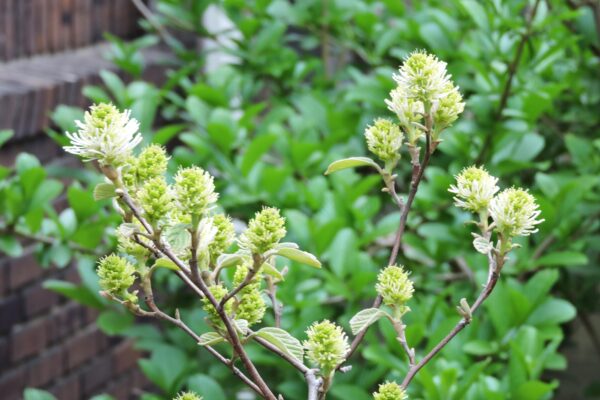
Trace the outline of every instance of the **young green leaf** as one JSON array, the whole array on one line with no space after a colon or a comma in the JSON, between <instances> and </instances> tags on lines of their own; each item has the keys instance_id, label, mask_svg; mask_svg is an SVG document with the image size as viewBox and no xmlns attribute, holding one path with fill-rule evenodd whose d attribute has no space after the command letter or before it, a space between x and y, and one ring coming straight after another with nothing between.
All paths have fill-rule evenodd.
<instances>
[{"instance_id":1,"label":"young green leaf","mask_svg":"<svg viewBox=\"0 0 600 400\"><path fill-rule=\"evenodd\" d=\"M330 164L325 173L327 175L345 169L364 166L369 166L374 168L380 173L382 172L381 168L375 161L367 157L350 157L342 160L338 160Z\"/></svg>"},{"instance_id":2,"label":"young green leaf","mask_svg":"<svg viewBox=\"0 0 600 400\"><path fill-rule=\"evenodd\" d=\"M284 247L277 250L275 254L285 257L293 261L295 261L317 268L321 268L321 263L315 256L310 253L297 249Z\"/></svg>"},{"instance_id":3,"label":"young green leaf","mask_svg":"<svg viewBox=\"0 0 600 400\"><path fill-rule=\"evenodd\" d=\"M116 196L116 192L114 184L110 183L99 183L94 189L93 193L95 201L111 198Z\"/></svg>"},{"instance_id":4,"label":"young green leaf","mask_svg":"<svg viewBox=\"0 0 600 400\"><path fill-rule=\"evenodd\" d=\"M350 326L353 334L355 335L380 319L380 318L385 317L391 318L386 312L380 309L376 308L370 308L359 311L350 321Z\"/></svg>"},{"instance_id":5,"label":"young green leaf","mask_svg":"<svg viewBox=\"0 0 600 400\"><path fill-rule=\"evenodd\" d=\"M300 341L292 336L287 332L279 328L271 327L265 327L256 332L255 335L264 339L278 348L278 349L302 362L304 354L304 350Z\"/></svg>"},{"instance_id":6,"label":"young green leaf","mask_svg":"<svg viewBox=\"0 0 600 400\"><path fill-rule=\"evenodd\" d=\"M208 332L201 335L198 344L202 346L205 346L217 344L222 342L225 340L221 335L216 332Z\"/></svg>"}]
</instances>

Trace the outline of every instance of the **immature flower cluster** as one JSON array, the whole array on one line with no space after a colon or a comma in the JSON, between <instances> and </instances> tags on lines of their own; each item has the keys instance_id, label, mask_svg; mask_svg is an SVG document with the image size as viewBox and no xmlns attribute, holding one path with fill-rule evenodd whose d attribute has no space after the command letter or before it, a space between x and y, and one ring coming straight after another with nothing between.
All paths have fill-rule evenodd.
<instances>
[{"instance_id":1,"label":"immature flower cluster","mask_svg":"<svg viewBox=\"0 0 600 400\"><path fill-rule=\"evenodd\" d=\"M522 236L527 236L533 233L537 232L536 225L544 221L543 219L536 219L541 213L537 205L533 196L525 190L517 188L509 188L498 194L490 203L490 214L496 226L496 230L503 235L507 237Z\"/></svg>"},{"instance_id":2,"label":"immature flower cluster","mask_svg":"<svg viewBox=\"0 0 600 400\"><path fill-rule=\"evenodd\" d=\"M398 160L400 156L399 151L402 144L403 134L398 125L387 119L380 118L375 120L373 125L368 127L365 131L365 136L368 148L368 149L383 161L390 164L395 164Z\"/></svg>"},{"instance_id":3,"label":"immature flower cluster","mask_svg":"<svg viewBox=\"0 0 600 400\"><path fill-rule=\"evenodd\" d=\"M199 396L195 393L190 391L186 392L182 392L177 395L173 400L203 400L203 397Z\"/></svg>"},{"instance_id":4,"label":"immature flower cluster","mask_svg":"<svg viewBox=\"0 0 600 400\"><path fill-rule=\"evenodd\" d=\"M409 274L405 271L403 266L390 265L378 274L378 281L376 285L376 289L379 295L382 296L384 304L393 307L398 308L402 310L406 310L405 305L406 302L411 299L414 291L413 283L409 278Z\"/></svg>"},{"instance_id":5,"label":"immature flower cluster","mask_svg":"<svg viewBox=\"0 0 600 400\"><path fill-rule=\"evenodd\" d=\"M344 360L345 355L349 350L349 346L347 337L342 328L327 320L320 322L316 322L308 328L307 332L308 340L304 341L303 345L307 351L307 357L312 363L320 369L322 376L328 377Z\"/></svg>"},{"instance_id":6,"label":"immature flower cluster","mask_svg":"<svg viewBox=\"0 0 600 400\"><path fill-rule=\"evenodd\" d=\"M215 192L214 179L210 174L199 167L194 166L180 169L175 177L175 182L174 187L179 208L184 213L199 216L204 214L209 209L211 205L217 201L219 195Z\"/></svg>"},{"instance_id":7,"label":"immature flower cluster","mask_svg":"<svg viewBox=\"0 0 600 400\"><path fill-rule=\"evenodd\" d=\"M92 106L84 116L84 122L76 121L78 131L74 133L65 132L71 142L71 146L65 146L65 151L80 156L86 161L98 160L102 166L119 166L126 162L133 150L141 141L142 137L138 131L139 127L138 121L130 117L130 110L121 113L113 104L100 104Z\"/></svg>"},{"instance_id":8,"label":"immature flower cluster","mask_svg":"<svg viewBox=\"0 0 600 400\"><path fill-rule=\"evenodd\" d=\"M134 301L138 299L127 291L133 284L135 280L135 268L132 264L122 257L112 254L100 259L97 272L99 278L99 283L102 289L114 296L124 298L125 300Z\"/></svg>"},{"instance_id":9,"label":"immature flower cluster","mask_svg":"<svg viewBox=\"0 0 600 400\"><path fill-rule=\"evenodd\" d=\"M131 255L137 259L142 259L147 257L150 255L150 251L145 247L133 240L133 229L132 224L121 224L116 232L119 252ZM149 246L151 245L150 241L144 237L138 236L139 240ZM138 227L140 231L143 231L142 225L138 222L134 224Z\"/></svg>"},{"instance_id":10,"label":"immature flower cluster","mask_svg":"<svg viewBox=\"0 0 600 400\"><path fill-rule=\"evenodd\" d=\"M393 77L398 86L390 92L390 99L386 99L387 108L396 114L403 129L407 132L409 143L414 145L417 139L424 134L418 125L424 123L423 114L431 112L434 125L433 130L434 140L441 131L453 123L464 109L464 104L460 93L451 80L451 75L447 74L446 63L423 51L416 51L411 54Z\"/></svg>"},{"instance_id":11,"label":"immature flower cluster","mask_svg":"<svg viewBox=\"0 0 600 400\"><path fill-rule=\"evenodd\" d=\"M227 251L235 239L235 233L233 224L230 217L229 217L224 214L217 214L213 216L213 224L216 229L216 233L211 243L209 244L208 249L212 261L214 262L218 256Z\"/></svg>"},{"instance_id":12,"label":"immature flower cluster","mask_svg":"<svg viewBox=\"0 0 600 400\"><path fill-rule=\"evenodd\" d=\"M387 382L380 385L377 392L373 393L374 400L404 400L408 398L406 393L397 383L393 382Z\"/></svg>"},{"instance_id":13,"label":"immature flower cluster","mask_svg":"<svg viewBox=\"0 0 600 400\"><path fill-rule=\"evenodd\" d=\"M172 209L173 203L173 195L171 189L166 182L163 176L158 176L147 181L138 193L138 198L147 219L151 224L155 224L160 221L165 219Z\"/></svg>"},{"instance_id":14,"label":"immature flower cluster","mask_svg":"<svg viewBox=\"0 0 600 400\"><path fill-rule=\"evenodd\" d=\"M161 146L153 144L143 149L137 158L135 166L138 182L144 182L152 178L163 175L166 171L169 157L167 155L165 149Z\"/></svg>"},{"instance_id":15,"label":"immature flower cluster","mask_svg":"<svg viewBox=\"0 0 600 400\"><path fill-rule=\"evenodd\" d=\"M265 207L260 212L256 213L254 218L250 220L248 228L242 235L239 240L240 247L248 250L254 254L262 254L273 248L286 234L285 223L285 219L280 214L278 209L269 207Z\"/></svg>"},{"instance_id":16,"label":"immature flower cluster","mask_svg":"<svg viewBox=\"0 0 600 400\"><path fill-rule=\"evenodd\" d=\"M207 317L211 324L216 328L223 328L223 322L220 317L218 312L207 297L203 297L202 300L203 306L203 310L207 313ZM227 294L228 290L221 284L209 286L209 290L214 297L217 302L221 301ZM224 310L226 314L230 315L232 311L232 302L228 301L225 305Z\"/></svg>"},{"instance_id":17,"label":"immature flower cluster","mask_svg":"<svg viewBox=\"0 0 600 400\"><path fill-rule=\"evenodd\" d=\"M263 318L266 311L266 305L260 289L261 281L259 274L256 274L248 285L243 288L238 294L239 301L235 310L236 315L236 319L244 319L248 321L249 326L251 326L262 321ZM249 270L249 261L238 266L234 275L234 287L236 287L242 283L248 274Z\"/></svg>"},{"instance_id":18,"label":"immature flower cluster","mask_svg":"<svg viewBox=\"0 0 600 400\"><path fill-rule=\"evenodd\" d=\"M462 170L456 177L456 185L452 185L448 191L455 194L454 200L457 207L463 208L469 211L477 213L487 210L490 202L499 189L497 185L498 179L487 172L484 168L472 166Z\"/></svg>"}]
</instances>

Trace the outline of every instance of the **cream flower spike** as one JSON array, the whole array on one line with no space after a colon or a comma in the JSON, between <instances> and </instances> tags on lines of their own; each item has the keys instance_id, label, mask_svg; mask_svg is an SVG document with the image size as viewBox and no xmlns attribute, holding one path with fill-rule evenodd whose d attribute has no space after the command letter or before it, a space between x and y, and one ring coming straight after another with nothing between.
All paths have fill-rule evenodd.
<instances>
[{"instance_id":1,"label":"cream flower spike","mask_svg":"<svg viewBox=\"0 0 600 400\"><path fill-rule=\"evenodd\" d=\"M96 160L103 166L110 166L117 167L125 163L132 153L133 149L143 140L139 130L139 122L135 119L130 117L130 110L120 112L113 104L99 104L92 106L84 116L84 122L76 121L79 131L72 133L66 132L67 138L71 141L71 145L64 147L65 151L82 157L84 161Z\"/></svg>"}]
</instances>

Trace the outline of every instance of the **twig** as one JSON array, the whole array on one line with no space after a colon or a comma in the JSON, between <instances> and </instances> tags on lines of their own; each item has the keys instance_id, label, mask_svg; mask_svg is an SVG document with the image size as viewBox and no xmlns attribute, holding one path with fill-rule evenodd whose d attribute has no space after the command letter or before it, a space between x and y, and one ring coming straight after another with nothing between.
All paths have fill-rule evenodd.
<instances>
[{"instance_id":1,"label":"twig","mask_svg":"<svg viewBox=\"0 0 600 400\"><path fill-rule=\"evenodd\" d=\"M300 361L293 357L283 352L277 347L265 340L260 337L253 335L251 331L252 339L255 341L266 349L276 354L287 361L299 371L305 373L310 369Z\"/></svg>"},{"instance_id":2,"label":"twig","mask_svg":"<svg viewBox=\"0 0 600 400\"><path fill-rule=\"evenodd\" d=\"M397 230L393 247L390 257L388 261L388 265L393 265L396 261L399 249L406 226L408 214L411 208L425 170L429 163L432 150L431 139L431 134L432 124L431 117L427 117L426 145L423 160L420 164L414 164L409 194L406 203L402 208L399 226ZM349 350L345 358L347 360L352 356L364 338L368 329L366 328L359 332L352 342ZM382 298L378 295L374 301L372 307L379 308L382 302ZM342 365L338 366L339 369Z\"/></svg>"},{"instance_id":3,"label":"twig","mask_svg":"<svg viewBox=\"0 0 600 400\"><path fill-rule=\"evenodd\" d=\"M406 353L409 360L409 367L413 367L415 364L415 353L414 349L409 346L406 338L405 331L406 326L402 322L398 320L393 320L392 322L395 329L398 335L397 338Z\"/></svg>"},{"instance_id":4,"label":"twig","mask_svg":"<svg viewBox=\"0 0 600 400\"><path fill-rule=\"evenodd\" d=\"M189 279L190 274L190 270L172 251L169 247L164 245L159 237L152 235L152 228L144 218L139 210L129 195L126 188L122 186L117 190L120 197L132 211L136 217L152 237L153 242L157 249L178 266L183 273L177 274L192 288L196 287L209 301L216 310L219 316L223 321L235 353L239 356L252 379L258 386L264 398L268 400L277 400L275 396L270 389L248 356L244 349L240 339L229 317L212 294L202 279L197 282L197 285Z\"/></svg>"},{"instance_id":5,"label":"twig","mask_svg":"<svg viewBox=\"0 0 600 400\"><path fill-rule=\"evenodd\" d=\"M142 15L154 28L161 37L165 43L169 44L174 42L175 38L162 26L150 9L146 6L142 0L131 0L134 5Z\"/></svg>"},{"instance_id":6,"label":"twig","mask_svg":"<svg viewBox=\"0 0 600 400\"><path fill-rule=\"evenodd\" d=\"M255 254L253 257L254 261L252 268L249 270L244 279L238 286L229 292L223 297L219 303L219 307L222 309L227 301L234 297L238 293L251 282L259 270L263 260L260 256Z\"/></svg>"},{"instance_id":7,"label":"twig","mask_svg":"<svg viewBox=\"0 0 600 400\"><path fill-rule=\"evenodd\" d=\"M411 366L402 384L404 389L408 386L416 374L434 357L461 331L471 322L471 318L463 317L447 336L440 341L418 364ZM488 279L482 291L474 303L470 308L471 314L475 312L480 306L490 295L497 283L499 276L499 272L502 268L504 261L504 254L490 254L488 256Z\"/></svg>"},{"instance_id":8,"label":"twig","mask_svg":"<svg viewBox=\"0 0 600 400\"><path fill-rule=\"evenodd\" d=\"M536 0L536 1L532 9L526 22L526 30L522 35L521 41L519 43L514 58L508 68L508 77L501 95L500 102L495 114L495 120L499 121L506 106L509 98L513 83L525 46L525 45L531 36L533 21L537 12L540 0ZM482 162L493 145L492 137L494 136L488 130L484 143L476 160L476 164L480 164Z\"/></svg>"},{"instance_id":9,"label":"twig","mask_svg":"<svg viewBox=\"0 0 600 400\"><path fill-rule=\"evenodd\" d=\"M273 281L272 277L268 276L267 279L267 292L272 304L273 311L275 322L275 327L279 328L281 327L282 305L278 301L276 296L277 292L277 285Z\"/></svg>"},{"instance_id":10,"label":"twig","mask_svg":"<svg viewBox=\"0 0 600 400\"><path fill-rule=\"evenodd\" d=\"M319 390L323 382L322 378L317 378L316 374L319 370L312 369L308 369L305 374L306 379L308 386L308 395L307 400L318 400Z\"/></svg>"}]
</instances>

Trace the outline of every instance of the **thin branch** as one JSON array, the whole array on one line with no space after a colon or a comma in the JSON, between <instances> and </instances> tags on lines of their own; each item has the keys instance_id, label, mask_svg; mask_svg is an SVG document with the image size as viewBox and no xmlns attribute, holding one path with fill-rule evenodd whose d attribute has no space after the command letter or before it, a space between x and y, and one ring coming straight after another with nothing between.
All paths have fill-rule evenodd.
<instances>
[{"instance_id":1,"label":"thin branch","mask_svg":"<svg viewBox=\"0 0 600 400\"><path fill-rule=\"evenodd\" d=\"M419 363L410 368L407 375L402 383L404 390L408 386L416 374L434 357L461 331L471 322L471 318L463 317L446 337L439 342ZM492 292L497 283L499 276L499 272L502 268L504 261L504 254L490 254L488 256L488 279L482 291L474 303L470 308L470 314L474 313L489 296Z\"/></svg>"},{"instance_id":2,"label":"thin branch","mask_svg":"<svg viewBox=\"0 0 600 400\"><path fill-rule=\"evenodd\" d=\"M283 306L277 299L276 294L277 296L277 285L273 281L272 277L268 276L267 279L267 293L271 301L272 305L275 322L275 327L280 328L281 326L281 319Z\"/></svg>"},{"instance_id":3,"label":"thin branch","mask_svg":"<svg viewBox=\"0 0 600 400\"><path fill-rule=\"evenodd\" d=\"M306 379L308 387L308 395L307 400L318 400L319 392L320 387L322 386L323 382L322 378L316 376L318 370L312 369L308 369L305 374Z\"/></svg>"},{"instance_id":4,"label":"thin branch","mask_svg":"<svg viewBox=\"0 0 600 400\"><path fill-rule=\"evenodd\" d=\"M262 265L262 258L258 255L255 254L253 257L254 261L252 268L249 270L244 279L238 286L229 292L223 297L219 303L219 307L222 309L227 301L234 297L238 293L245 287L250 284L252 280L260 269L260 265Z\"/></svg>"},{"instance_id":5,"label":"thin branch","mask_svg":"<svg viewBox=\"0 0 600 400\"><path fill-rule=\"evenodd\" d=\"M517 72L518 67L520 63L525 46L531 36L532 32L533 21L536 15L540 1L541 0L536 0L536 1L526 21L526 29L522 36L517 48L514 58L508 68L508 77L502 92L499 105L495 113L494 120L499 121L506 106L511 92L513 82ZM488 130L484 143L476 160L476 164L480 164L491 150L493 143L493 134Z\"/></svg>"},{"instance_id":6,"label":"thin branch","mask_svg":"<svg viewBox=\"0 0 600 400\"><path fill-rule=\"evenodd\" d=\"M392 323L398 335L397 338L404 350L407 355L409 362L409 367L411 368L416 364L415 355L415 350L409 346L406 338L405 331L406 326L400 321L394 320Z\"/></svg>"},{"instance_id":7,"label":"thin branch","mask_svg":"<svg viewBox=\"0 0 600 400\"><path fill-rule=\"evenodd\" d=\"M417 192L425 170L429 163L432 150L431 139L430 141L432 124L431 117L427 117L427 122L426 145L422 163L413 162L413 172L411 182L410 189L406 203L402 208L401 217L399 225L390 257L388 261L388 265L393 265L396 261L398 253L407 222L407 218ZM349 350L345 358L347 360L353 355L364 338L368 329L366 328L359 332L352 342ZM382 298L378 295L374 301L372 307L379 308L382 302ZM342 366L341 364L338 369Z\"/></svg>"},{"instance_id":8,"label":"thin branch","mask_svg":"<svg viewBox=\"0 0 600 400\"><path fill-rule=\"evenodd\" d=\"M293 357L283 352L277 347L260 337L253 335L251 338L266 349L276 354L287 361L299 371L305 373L310 369L300 361Z\"/></svg>"},{"instance_id":9,"label":"thin branch","mask_svg":"<svg viewBox=\"0 0 600 400\"><path fill-rule=\"evenodd\" d=\"M157 19L150 9L146 6L142 0L131 0L134 5L142 15L154 28L161 37L165 43L169 44L175 42L175 38L165 29Z\"/></svg>"},{"instance_id":10,"label":"thin branch","mask_svg":"<svg viewBox=\"0 0 600 400\"><path fill-rule=\"evenodd\" d=\"M208 299L211 304L216 310L219 316L223 321L235 352L239 356L252 379L258 386L264 397L268 400L277 400L275 396L270 389L248 356L244 349L240 339L229 317L212 294L202 279L197 282L197 285L189 279L190 273L190 269L174 254L170 248L163 243L160 238L153 235L153 242L157 249L177 265L183 273L177 274L192 288L197 287L204 297ZM153 232L151 227L145 219L129 195L126 188L121 186L118 191L119 196L132 211L136 217L148 232L150 235Z\"/></svg>"}]
</instances>

